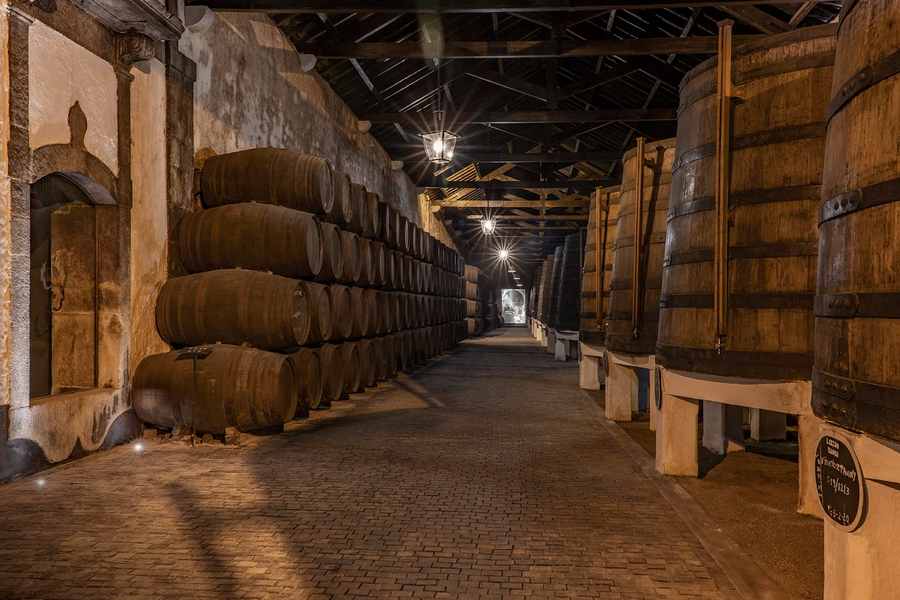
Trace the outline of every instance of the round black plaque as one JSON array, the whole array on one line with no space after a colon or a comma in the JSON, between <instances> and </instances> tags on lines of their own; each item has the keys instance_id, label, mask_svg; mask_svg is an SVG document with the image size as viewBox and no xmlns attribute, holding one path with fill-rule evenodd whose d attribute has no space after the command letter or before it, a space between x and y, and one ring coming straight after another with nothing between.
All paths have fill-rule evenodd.
<instances>
[{"instance_id":1,"label":"round black plaque","mask_svg":"<svg viewBox=\"0 0 900 600\"><path fill-rule=\"evenodd\" d=\"M861 468L849 442L833 434L825 434L819 440L816 451L815 467L816 483L819 500L824 512L836 526L847 531L853 531L860 526L864 515L865 501L865 491Z\"/></svg>"}]
</instances>

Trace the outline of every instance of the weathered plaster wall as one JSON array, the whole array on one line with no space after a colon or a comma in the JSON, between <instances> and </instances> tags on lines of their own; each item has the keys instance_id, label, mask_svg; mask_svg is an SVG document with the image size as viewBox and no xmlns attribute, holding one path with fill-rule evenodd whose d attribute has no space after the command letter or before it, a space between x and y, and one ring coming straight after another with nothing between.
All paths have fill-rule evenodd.
<instances>
[{"instance_id":1,"label":"weathered plaster wall","mask_svg":"<svg viewBox=\"0 0 900 600\"><path fill-rule=\"evenodd\" d=\"M29 126L31 149L53 144L69 144L71 140L68 119L69 110L77 102L87 118L88 126L85 138L85 149L98 158L116 175L118 174L117 119L117 79L112 65L38 20L31 25L29 39Z\"/></svg>"},{"instance_id":2,"label":"weathered plaster wall","mask_svg":"<svg viewBox=\"0 0 900 600\"><path fill-rule=\"evenodd\" d=\"M318 74L302 72L299 56L291 44L266 15L235 13L216 13L212 26L201 32L184 34L181 43L181 50L198 64L195 88L195 157L199 165L209 155L262 146L290 148L326 157L337 169L349 174L353 180L380 194L411 219L424 225L430 220L430 210L421 211L415 187L404 172L390 170L390 158L373 137L357 130L358 119ZM440 223L436 221L429 228L440 231L442 240L450 240Z\"/></svg>"},{"instance_id":3,"label":"weathered plaster wall","mask_svg":"<svg viewBox=\"0 0 900 600\"><path fill-rule=\"evenodd\" d=\"M129 374L133 373L140 361L147 355L166 351L170 348L159 336L155 321L155 305L159 290L167 277L167 249L168 219L167 214L165 114L165 66L156 59L148 62L148 74L133 68L131 115L132 119L132 139L133 203L131 213L131 347Z\"/></svg>"},{"instance_id":4,"label":"weathered plaster wall","mask_svg":"<svg viewBox=\"0 0 900 600\"><path fill-rule=\"evenodd\" d=\"M10 131L10 122L8 116L10 114L9 95L10 88L9 57L9 20L7 0L0 0L0 77L0 408L9 404L10 378L10 342L9 333L11 317L11 184L9 173L8 146ZM5 425L0 419L0 429ZM0 441L4 434L0 430Z\"/></svg>"}]
</instances>

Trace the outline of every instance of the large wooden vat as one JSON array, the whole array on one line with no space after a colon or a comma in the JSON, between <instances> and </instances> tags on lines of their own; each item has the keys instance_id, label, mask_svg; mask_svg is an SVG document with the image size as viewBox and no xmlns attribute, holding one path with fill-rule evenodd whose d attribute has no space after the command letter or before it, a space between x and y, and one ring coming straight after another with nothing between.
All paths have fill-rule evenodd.
<instances>
[{"instance_id":1,"label":"large wooden vat","mask_svg":"<svg viewBox=\"0 0 900 600\"><path fill-rule=\"evenodd\" d=\"M217 344L190 348L146 357L139 364L134 376L131 397L136 414L144 422L163 428L187 428L200 433L222 434L227 427L234 427L244 432L279 427L294 416L298 400L298 382L289 356L243 347Z\"/></svg>"},{"instance_id":2,"label":"large wooden vat","mask_svg":"<svg viewBox=\"0 0 900 600\"><path fill-rule=\"evenodd\" d=\"M179 223L176 234L180 257L188 272L194 273L219 269L239 268L266 271L289 277L304 278L317 276L322 268L323 256L322 240L318 223L311 214L273 205L248 203L222 206L187 214Z\"/></svg>"},{"instance_id":3,"label":"large wooden vat","mask_svg":"<svg viewBox=\"0 0 900 600\"><path fill-rule=\"evenodd\" d=\"M246 344L262 349L279 350L305 345L314 340L314 300L307 295L298 281L263 272L240 270L218 270L173 278L164 283L157 300L156 319L159 335L168 343L179 346L190 346L209 343Z\"/></svg>"},{"instance_id":4,"label":"large wooden vat","mask_svg":"<svg viewBox=\"0 0 900 600\"><path fill-rule=\"evenodd\" d=\"M561 278L564 246L557 246L554 251L550 276L550 284L544 288L546 296L545 303L546 308L545 321L550 327L556 328L557 324L558 310L558 302L559 298L558 293Z\"/></svg>"},{"instance_id":5,"label":"large wooden vat","mask_svg":"<svg viewBox=\"0 0 900 600\"><path fill-rule=\"evenodd\" d=\"M847 6L839 28L825 154L819 231L820 237L815 315L815 369L813 375L813 408L817 415L845 426L900 441L900 245L900 84L900 2L860 0Z\"/></svg>"},{"instance_id":6,"label":"large wooden vat","mask_svg":"<svg viewBox=\"0 0 900 600\"><path fill-rule=\"evenodd\" d=\"M581 268L584 239L581 232L566 236L562 254L559 282L556 292L557 314L554 326L559 330L578 331L580 321ZM496 303L494 302L492 318L496 318L498 312Z\"/></svg>"},{"instance_id":7,"label":"large wooden vat","mask_svg":"<svg viewBox=\"0 0 900 600\"><path fill-rule=\"evenodd\" d=\"M717 335L715 247L717 242L716 179L717 96L715 60L704 62L684 77L678 127L678 144L669 211L657 361L668 368L721 375L783 380L811 378L813 339L813 303L817 246L816 217L822 173L826 109L834 54L834 26L823 26L775 36L734 49L734 105L732 121L727 259L721 323L725 324Z\"/></svg>"},{"instance_id":8,"label":"large wooden vat","mask_svg":"<svg viewBox=\"0 0 900 600\"><path fill-rule=\"evenodd\" d=\"M317 214L330 214L333 210L335 190L334 173L327 160L317 157L283 149L267 148L257 148L210 157L204 164L200 176L202 199L205 206L209 207L235 203L256 202L274 204Z\"/></svg>"},{"instance_id":9,"label":"large wooden vat","mask_svg":"<svg viewBox=\"0 0 900 600\"><path fill-rule=\"evenodd\" d=\"M605 321L608 308L619 206L619 186L597 190L592 198L586 240L582 278L581 305L581 339L588 343L603 343L605 336Z\"/></svg>"},{"instance_id":10,"label":"large wooden vat","mask_svg":"<svg viewBox=\"0 0 900 600\"><path fill-rule=\"evenodd\" d=\"M639 157L637 147L623 155L623 176L619 198L620 208L618 217L609 303L606 325L606 345L609 350L633 354L647 355L655 352L658 324L662 266L666 233L666 213L668 208L672 169L675 153L675 138L644 144L643 189L637 187ZM637 227L636 210L639 200L642 207L640 214L640 232ZM634 291L637 291L637 305L633 305Z\"/></svg>"}]
</instances>

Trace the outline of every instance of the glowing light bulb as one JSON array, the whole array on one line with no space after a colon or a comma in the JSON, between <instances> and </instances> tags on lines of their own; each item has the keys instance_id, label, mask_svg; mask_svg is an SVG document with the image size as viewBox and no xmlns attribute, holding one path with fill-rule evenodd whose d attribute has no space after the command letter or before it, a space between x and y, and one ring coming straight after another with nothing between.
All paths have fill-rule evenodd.
<instances>
[{"instance_id":1,"label":"glowing light bulb","mask_svg":"<svg viewBox=\"0 0 900 600\"><path fill-rule=\"evenodd\" d=\"M442 155L444 148L444 144L443 140L439 138L434 141L432 145L433 152L437 155Z\"/></svg>"},{"instance_id":2,"label":"glowing light bulb","mask_svg":"<svg viewBox=\"0 0 900 600\"><path fill-rule=\"evenodd\" d=\"M489 218L487 219L482 219L481 224L483 233L487 234L491 234L495 231L496 227L496 220Z\"/></svg>"},{"instance_id":3,"label":"glowing light bulb","mask_svg":"<svg viewBox=\"0 0 900 600\"><path fill-rule=\"evenodd\" d=\"M46 486L46 481L44 478L40 478L35 481L38 488L42 488Z\"/></svg>"},{"instance_id":4,"label":"glowing light bulb","mask_svg":"<svg viewBox=\"0 0 900 600\"><path fill-rule=\"evenodd\" d=\"M144 447L143 443L139 442L138 442L133 445L133 448L134 452L138 453L142 453L144 449Z\"/></svg>"},{"instance_id":5,"label":"glowing light bulb","mask_svg":"<svg viewBox=\"0 0 900 600\"><path fill-rule=\"evenodd\" d=\"M501 249L499 252L499 256L500 260L507 260L509 257L509 250L505 249Z\"/></svg>"}]
</instances>

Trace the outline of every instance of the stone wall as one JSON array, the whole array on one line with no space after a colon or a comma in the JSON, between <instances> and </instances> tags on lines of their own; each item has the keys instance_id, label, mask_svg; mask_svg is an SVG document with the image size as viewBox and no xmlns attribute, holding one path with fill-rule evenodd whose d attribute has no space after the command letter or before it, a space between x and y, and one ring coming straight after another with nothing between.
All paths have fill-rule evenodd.
<instances>
[{"instance_id":1,"label":"stone wall","mask_svg":"<svg viewBox=\"0 0 900 600\"><path fill-rule=\"evenodd\" d=\"M391 170L389 156L371 135L357 131L357 117L317 73L303 73L298 54L289 41L266 15L218 12L202 31L188 32L181 39L180 50L197 64L194 121L196 166L200 166L208 156L254 147L276 147L293 149L327 158L335 167L387 200L409 218L425 226L444 242L450 242L442 224L431 220L430 210L421 211L414 184L404 172Z\"/></svg>"}]
</instances>

